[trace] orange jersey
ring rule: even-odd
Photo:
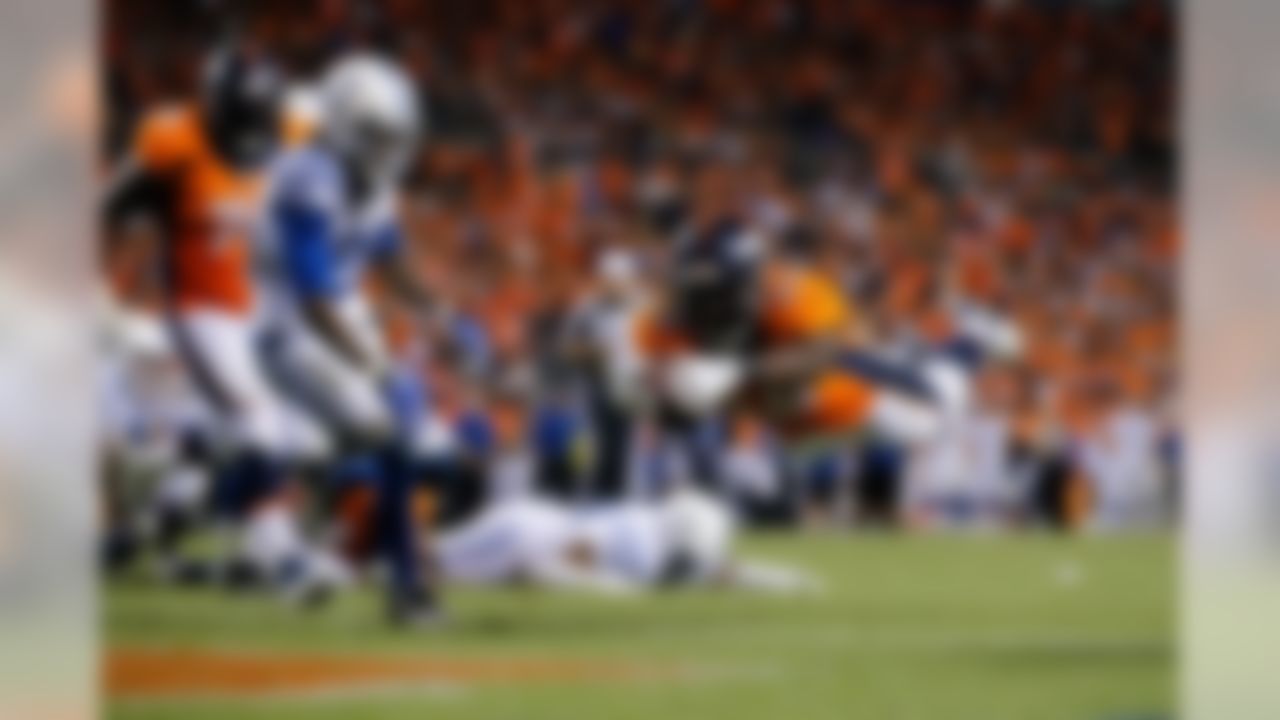
[[[766,347],[778,347],[845,333],[855,318],[852,309],[839,286],[828,277],[816,271],[789,264],[776,264],[766,268],[764,280],[764,295],[759,322],[762,339]]]
[[[766,267],[763,280],[763,296],[756,320],[757,350],[763,352],[833,338],[838,340],[850,334],[856,315],[841,289],[833,280],[820,272],[792,264],[776,263]],[[782,416],[773,418],[781,422],[784,430],[802,434],[840,433],[859,428],[867,420],[875,390],[866,380],[835,367],[821,370],[797,387],[765,388],[765,397],[783,397]],[[677,329],[663,323],[656,316],[640,318],[638,344],[647,353],[660,357],[690,350],[692,345]],[[776,411],[778,406],[766,401]]]
[[[806,402],[790,429],[800,434],[837,434],[856,431],[864,426],[870,417],[876,393],[875,387],[867,381],[847,371],[836,369],[821,371],[807,390]]]
[[[192,103],[155,110],[144,118],[135,139],[134,157],[146,172],[164,179],[167,185],[171,204],[166,268],[173,301],[178,308],[210,307],[245,314],[253,304],[250,272],[251,230],[263,193],[265,178],[261,171],[240,171],[223,163],[208,140],[197,108]],[[284,140],[297,139],[307,133],[302,123],[289,121]]]
[[[755,336],[762,351],[845,333],[855,316],[842,291],[831,279],[820,273],[792,264],[775,263],[766,267],[763,279],[763,298],[757,311]],[[679,329],[666,323],[655,313],[641,315],[637,331],[638,345],[647,353],[659,356],[690,349],[692,345]]]
[[[766,274],[765,300],[761,313],[761,333],[766,349],[848,335],[855,320],[853,309],[838,285],[822,273],[792,265],[780,265],[769,268]],[[865,380],[839,368],[820,370],[800,391],[801,398],[793,416],[786,419],[787,430],[802,434],[821,434],[845,432],[862,427],[870,412],[874,390]]]

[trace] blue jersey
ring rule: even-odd
[[[363,274],[371,262],[397,252],[401,241],[395,205],[395,189],[389,186],[377,189],[359,204],[351,197],[348,171],[333,153],[321,146],[311,144],[284,155],[273,168],[267,206],[266,249],[269,283],[296,300],[324,299],[337,300],[358,291]]]

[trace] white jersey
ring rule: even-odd
[[[395,187],[383,186],[370,191],[359,203],[350,198],[348,173],[333,152],[312,144],[283,154],[273,165],[269,182],[266,224],[257,246],[257,266],[266,297],[266,321],[272,326],[296,324],[299,299],[322,299],[344,306],[361,294],[361,282],[368,265],[378,258],[399,250],[400,230],[397,216]]]
[[[381,333],[361,286],[369,264],[397,253],[401,243],[393,186],[376,187],[361,202],[351,199],[349,172],[332,152],[316,144],[285,153],[272,167],[266,206],[266,229],[259,240],[257,266],[264,292],[264,321],[269,356],[286,391],[330,426],[364,430],[389,427],[394,421],[379,377],[348,362],[312,329],[300,310],[304,302],[326,302],[366,355],[381,367],[387,364]]]
[[[542,569],[567,561],[574,545],[583,539],[570,512],[554,503],[528,497],[493,504],[462,526],[443,533],[435,540],[434,551],[442,572],[450,581],[484,585],[505,583],[523,579],[536,580]]]
[[[577,521],[599,563],[611,572],[637,585],[648,586],[660,581],[674,555],[674,544],[660,506],[653,503],[633,501],[579,511]]]
[[[441,534],[435,542],[435,552],[445,577],[458,583],[493,584],[526,581],[552,586],[635,588],[655,585],[671,558],[672,544],[658,505],[629,503],[586,510],[572,509],[548,500],[527,496],[496,502],[464,525]]]

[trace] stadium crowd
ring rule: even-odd
[[[971,418],[919,452],[870,439],[793,464],[775,450],[769,427],[748,414],[706,430],[716,480],[761,521],[827,523],[835,518],[927,524],[968,521],[1119,526],[1158,520],[1168,510],[1176,473],[1174,286],[1178,255],[1171,10],[1166,2],[984,2],[913,0],[559,0],[440,2],[266,0],[243,4],[243,31],[304,79],[339,49],[368,46],[394,51],[423,91],[426,142],[415,160],[404,221],[429,285],[457,314],[449,337],[431,337],[388,305],[383,320],[411,386],[425,388],[431,409],[455,423],[463,443],[480,456],[495,444],[528,438],[544,490],[575,493],[597,482],[649,482],[656,473],[646,427],[617,426],[588,370],[564,360],[564,350],[594,307],[661,282],[669,249],[685,219],[712,212],[723,187],[750,198],[748,218],[784,253],[805,258],[840,280],[865,324],[884,340],[939,331],[945,299],[956,292],[998,308],[1020,326],[1026,346],[1019,362],[983,374]],[[105,30],[108,159],[121,154],[141,113],[162,99],[189,92],[210,32],[202,3],[119,1]],[[159,286],[142,241],[120,244],[104,261],[118,294],[137,307],[159,307]]]

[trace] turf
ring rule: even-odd
[[[109,647],[166,648],[472,659],[567,659],[603,663],[623,661],[690,672],[656,681],[510,682],[441,689],[403,685],[359,692],[274,696],[134,698],[110,702],[109,717],[119,720],[392,719],[628,720],[679,719],[916,720],[1144,720],[1173,716],[1173,541],[1163,534],[1104,538],[827,536],[760,536],[747,541],[747,553],[804,566],[823,577],[829,586],[821,597],[786,600],[705,592],[672,594],[636,601],[505,591],[455,591],[449,596],[454,621],[445,629],[406,635],[391,632],[376,623],[375,597],[355,593],[317,615],[303,616],[265,599],[167,589],[138,579],[111,582],[105,596],[106,643]]]

